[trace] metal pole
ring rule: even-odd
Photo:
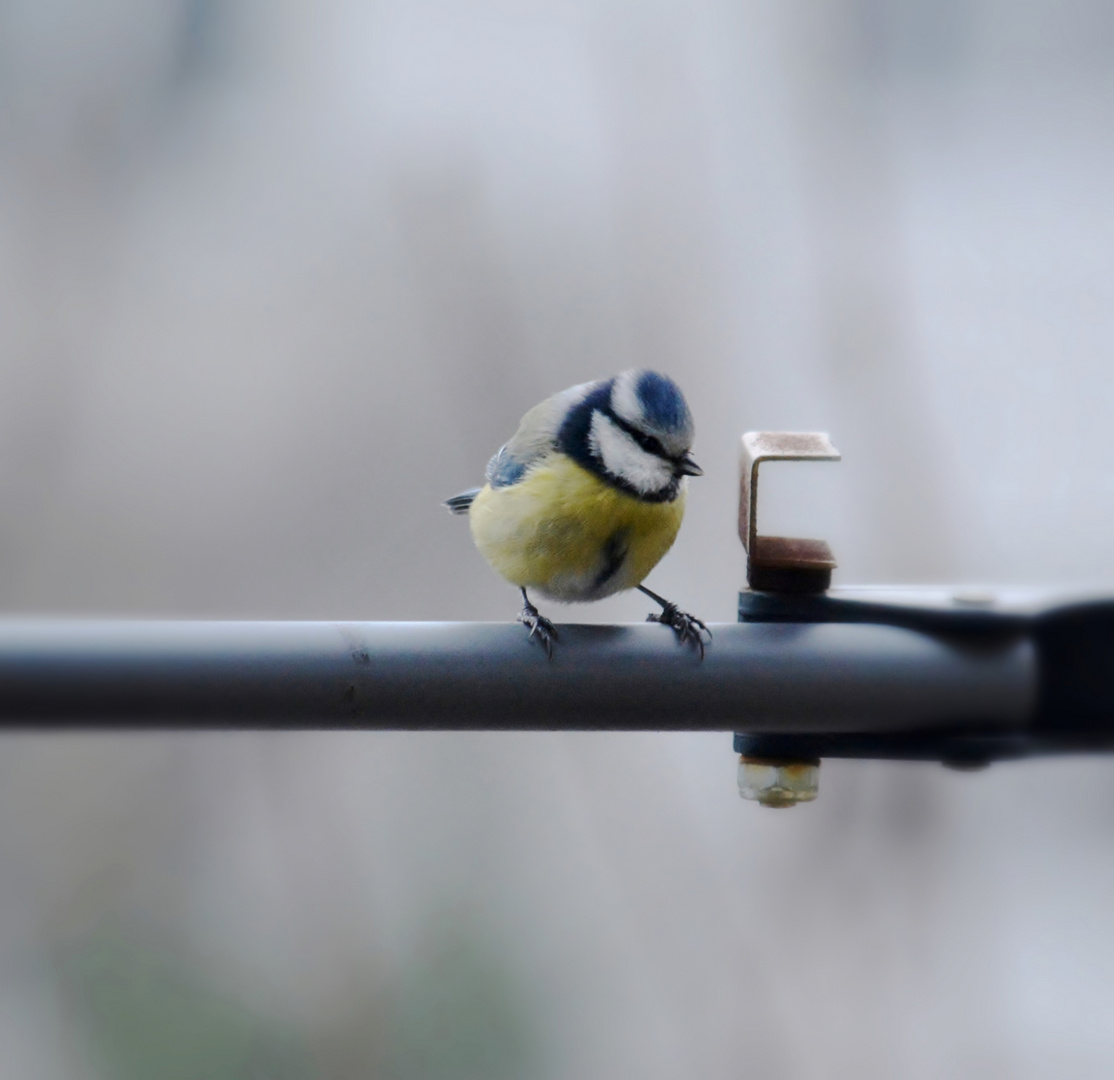
[[[29,619],[0,621],[0,727],[41,729],[114,728],[720,730],[791,734],[852,732],[891,733],[971,725],[1003,731],[1023,729],[1037,711],[1038,677],[1033,642],[1022,636],[968,642],[894,626],[843,624],[718,624],[703,662],[667,628],[654,625],[562,625],[553,659],[516,624],[439,623],[122,621]]]

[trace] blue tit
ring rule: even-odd
[[[452,513],[468,515],[475,545],[496,571],[522,591],[524,606],[518,617],[551,654],[557,628],[529,601],[528,588],[561,602],[594,601],[636,587],[663,608],[648,619],[670,625],[684,642],[693,642],[703,656],[705,624],[643,586],[642,582],[672,545],[682,522],[688,477],[703,474],[690,455],[694,432],[693,419],[679,387],[667,376],[635,369],[608,379],[578,385],[554,395],[526,413],[512,439],[491,458],[486,471],[486,484],[445,501]]]

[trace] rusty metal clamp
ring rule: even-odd
[[[742,436],[739,513],[738,525],[740,538],[747,552],[747,580],[753,590],[788,593],[820,593],[828,590],[836,563],[829,544],[823,540],[758,535],[757,512],[759,467],[764,461],[840,461],[842,455],[832,444],[827,433],[771,432],[748,432]]]

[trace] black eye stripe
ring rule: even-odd
[[[621,417],[609,410],[606,415],[622,430],[637,442],[646,451],[667,461],[673,460],[667,453],[665,449],[657,439],[640,431]]]

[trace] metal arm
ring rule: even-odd
[[[703,663],[666,628],[653,625],[566,626],[552,661],[513,624],[0,620],[0,725],[9,728],[396,728],[401,729],[734,730],[741,753],[801,760],[824,756],[933,758],[967,764],[1021,754],[1114,747],[1114,599],[1057,601],[1028,595],[973,605],[941,590],[840,590],[771,607],[771,598],[743,592],[741,617],[763,621],[718,625]]]
[[[719,625],[703,662],[667,628],[653,625],[561,626],[561,647],[551,659],[514,624],[94,621],[0,621],[0,723],[9,727],[92,728],[204,728],[603,729],[718,730],[791,735],[871,732],[878,735],[969,726],[1004,734],[1026,730],[1036,716],[1038,663],[1032,639],[1016,634],[973,642],[939,637],[902,627],[869,625],[733,624]]]

